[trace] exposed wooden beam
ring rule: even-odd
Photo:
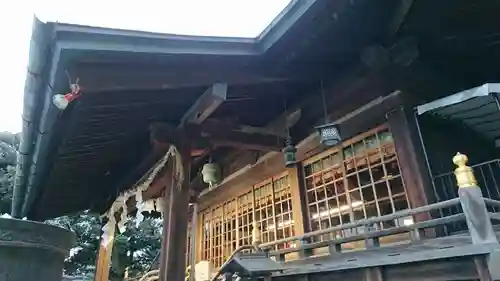
[[[233,85],[249,85],[294,80],[300,79],[307,80],[303,77],[273,76],[260,73],[256,70],[242,70],[240,66],[229,66],[222,70],[214,70],[214,66],[188,67],[179,68],[162,66],[147,66],[131,64],[122,65],[118,64],[94,63],[85,63],[72,68],[69,72],[75,77],[79,77],[80,84],[85,92],[98,92],[122,90],[149,90],[170,89],[190,87],[199,87],[213,84],[216,81],[221,81]]]
[[[302,110],[299,108],[290,113],[286,113],[279,118],[273,122],[264,127],[258,127],[242,125],[238,126],[238,130],[244,133],[255,134],[263,134],[272,135],[283,138],[287,138],[287,127],[293,127],[297,123],[301,116]]]
[[[200,128],[202,136],[207,138],[210,142],[216,146],[224,146],[233,147],[246,150],[273,151],[279,151],[283,146],[285,141],[283,137],[277,136],[276,134],[256,133],[249,133],[239,130],[239,128],[231,129],[225,129],[221,126],[217,126],[215,122],[207,126],[201,126]]]
[[[400,2],[397,7],[391,20],[387,28],[386,40],[389,41],[393,39],[396,36],[404,22],[411,7],[412,7],[414,0],[400,0]]]
[[[241,149],[265,151],[278,151],[284,146],[284,138],[273,135],[257,133],[252,134],[239,131],[218,126],[214,126],[215,123],[209,122],[209,126],[203,126],[192,124],[188,124],[183,128],[177,128],[165,123],[156,123],[151,125],[151,139],[155,142],[166,144],[169,143],[175,143],[187,139],[192,140],[193,147],[198,148],[205,148],[211,145],[216,146],[236,147]]]
[[[225,83],[215,83],[206,90],[187,111],[181,120],[181,126],[186,123],[199,124],[203,123],[211,114],[215,112],[220,105],[227,99],[227,91],[228,85]]]
[[[270,143],[262,144],[264,143],[248,142],[244,141],[244,139],[248,137],[247,136],[243,136],[243,138],[239,137],[238,136],[238,140],[219,139],[215,139],[211,141],[214,146],[217,147],[231,147],[244,150],[269,151],[279,151],[282,147],[283,146],[268,144]]]

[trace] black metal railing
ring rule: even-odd
[[[484,198],[496,200],[500,200],[500,159],[496,159],[481,163],[471,166]],[[455,177],[454,172],[448,172],[434,176],[433,177],[433,185],[436,202],[444,201],[458,197],[458,190]],[[462,209],[460,205],[449,207],[438,210],[438,217],[444,217],[455,214],[461,213]],[[448,235],[466,230],[466,226],[463,222],[459,222],[445,226],[445,233]],[[488,211],[495,212],[500,212],[500,206],[488,206]],[[500,224],[500,221],[494,221],[494,224]]]
[[[478,185],[481,190],[484,197],[496,200],[500,200],[500,159],[496,159],[471,166],[477,181]],[[446,200],[458,197],[458,192],[454,171],[433,176],[433,180],[435,188],[434,192],[436,197],[437,202]]]

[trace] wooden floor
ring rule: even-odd
[[[457,235],[442,238],[430,239],[415,243],[391,245],[373,249],[347,252],[332,256],[330,255],[313,257],[306,259],[292,261],[285,263],[286,269],[280,274],[276,275],[277,279],[287,276],[288,281],[291,276],[309,275],[310,280],[314,275],[320,276],[327,275],[329,280],[335,280],[335,272],[342,274],[337,278],[347,280],[348,275],[350,280],[365,280],[363,270],[374,267],[383,267],[387,277],[384,280],[462,280],[471,280],[477,277],[474,265],[474,257],[483,257],[498,249],[500,245],[473,245],[470,238],[465,235]],[[454,278],[450,278],[450,274],[454,274]],[[438,278],[442,275],[447,277]],[[423,277],[429,275],[427,279]]]

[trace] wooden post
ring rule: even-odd
[[[160,258],[159,267],[160,271],[159,276],[161,280],[166,280],[164,276],[166,263],[166,250],[168,247],[168,236],[170,217],[172,213],[170,209],[171,205],[170,203],[172,195],[172,180],[166,180],[167,183],[165,187],[163,198],[164,202],[163,207],[164,205],[163,216],[163,225]],[[173,165],[171,162],[167,164],[167,169],[165,173],[164,177],[168,177],[173,178]]]
[[[408,197],[410,207],[414,208],[429,204],[430,198],[428,189],[431,185],[430,176],[425,168],[425,160],[421,152],[423,148],[417,140],[416,125],[414,119],[410,118],[411,115],[401,106],[387,113],[386,117],[393,137],[398,160],[400,165],[401,173]],[[430,213],[421,213],[413,218],[417,221],[425,221],[431,218]]]
[[[191,252],[190,251],[189,255],[190,277],[188,281],[195,281],[195,267],[196,263],[197,243],[197,235],[198,237],[197,228],[197,224],[198,226],[197,219],[198,207],[198,203],[195,201],[193,204],[193,210],[191,222],[190,244],[190,248]]]
[[[203,240],[203,234],[204,236],[203,229],[203,223],[204,225],[203,218],[203,214],[200,212],[198,212],[197,217],[197,222],[196,233],[197,231],[196,238],[196,246],[197,244],[196,251],[196,257],[195,264],[200,261],[202,260],[203,256],[202,249],[204,249]]]
[[[468,157],[458,152],[453,158],[453,163],[458,166],[454,171],[458,187],[458,193],[462,209],[464,213],[470,236],[473,244],[490,244],[493,249],[498,248],[498,240],[494,231],[488,211],[480,188],[479,188],[471,167],[467,166]],[[495,250],[488,256],[478,256],[474,258],[476,268],[480,281],[500,280],[500,272],[498,269],[498,264],[500,261],[500,252]]]
[[[160,276],[160,281],[183,281],[185,278],[186,260],[185,256],[186,248],[187,229],[188,217],[188,210],[190,195],[189,189],[190,183],[190,173],[191,159],[189,147],[183,146],[178,148],[181,155],[182,163],[183,177],[182,181],[179,185],[171,186],[169,194],[165,215],[164,224],[165,222],[163,236],[164,242],[162,266]],[[171,162],[175,162],[176,157],[173,157]],[[175,175],[174,169],[172,171],[172,176]],[[172,170],[176,165],[172,165]]]
[[[306,200],[302,200],[302,198],[306,198],[303,186],[302,169],[302,165],[298,164],[292,168],[287,168],[289,182],[292,202],[292,211],[294,226],[295,235],[299,235],[303,234],[308,231],[309,231],[307,214],[306,205],[307,204]]]
[[[459,189],[458,193],[460,201],[466,220],[468,228],[473,244],[486,244],[490,243],[499,244],[491,222],[481,190],[478,186],[471,167],[467,166],[468,157],[465,155],[458,153],[453,158],[453,163],[458,166],[454,171]]]
[[[101,239],[96,265],[96,271],[94,279],[96,281],[109,281],[109,272],[111,264],[111,256],[114,243],[115,232],[116,226],[116,220],[109,220],[107,228],[104,232]]]

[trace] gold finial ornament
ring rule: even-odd
[[[257,246],[261,244],[261,235],[259,227],[257,221],[253,221],[252,239],[252,244],[255,246]]]
[[[188,265],[185,270],[185,281],[189,281],[191,278],[191,267],[192,266]]]
[[[465,154],[457,153],[453,158],[453,162],[457,167],[454,172],[457,182],[458,187],[460,188],[473,187],[477,187],[477,182],[474,175],[473,171],[471,167],[467,166],[468,158]]]

